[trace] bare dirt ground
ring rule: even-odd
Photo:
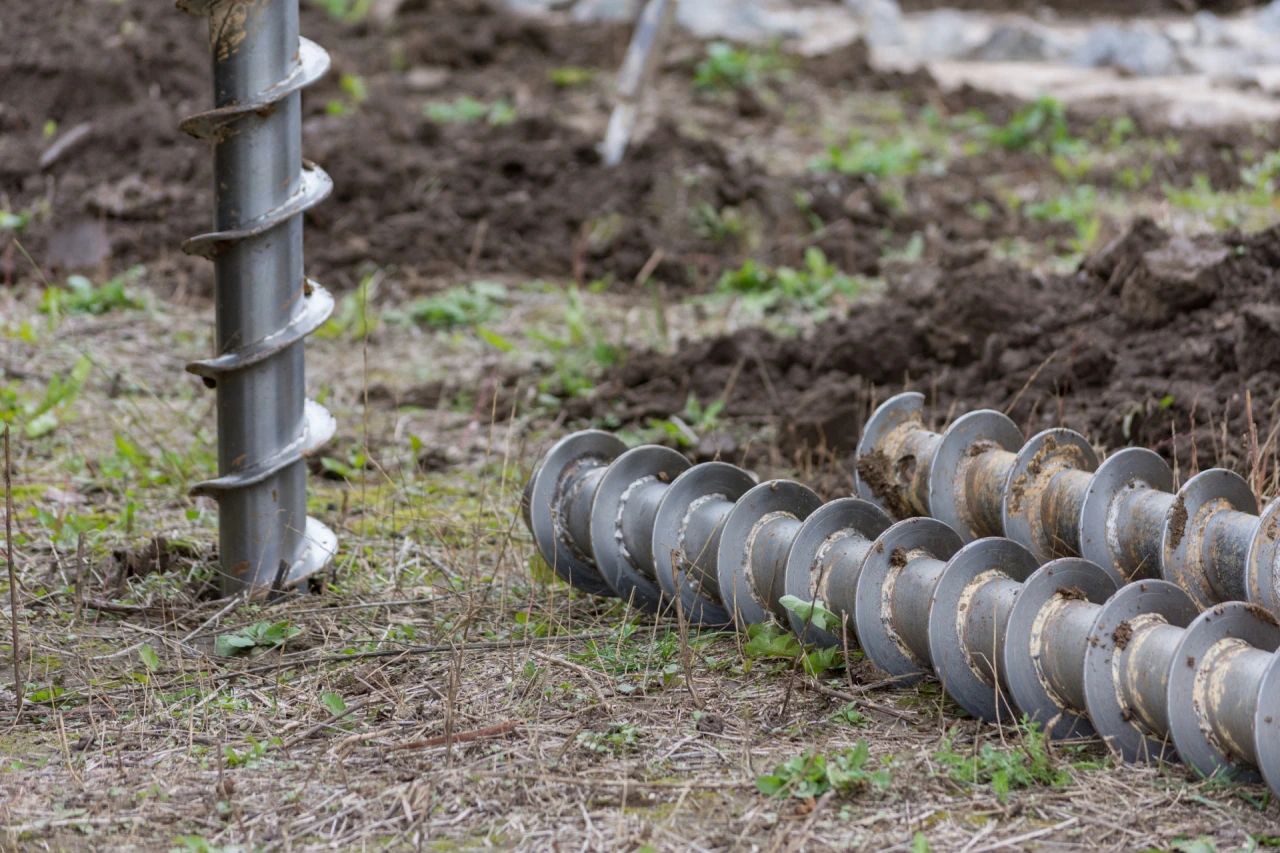
[[[692,633],[568,591],[540,563],[515,509],[536,456],[566,430],[590,423],[816,485],[827,497],[849,493],[847,454],[873,402],[905,387],[926,391],[938,424],[973,406],[1007,407],[1030,432],[1059,422],[1082,430],[1105,451],[1131,443],[1155,447],[1187,473],[1218,463],[1248,474],[1264,497],[1275,493],[1278,356],[1277,131],[1267,126],[1174,131],[1137,113],[1078,114],[1050,100],[1026,103],[869,68],[861,47],[803,60],[762,48],[709,55],[707,45],[678,38],[656,87],[662,107],[620,173],[604,169],[595,153],[626,31],[515,18],[472,0],[409,0],[389,24],[361,17],[350,3],[304,4],[303,32],[334,52],[335,73],[306,97],[305,151],[335,176],[336,196],[307,217],[309,272],[340,293],[337,316],[309,345],[309,387],[340,419],[339,437],[314,464],[310,509],[342,533],[341,553],[323,590],[266,604],[216,599],[215,506],[186,492],[214,468],[212,397],[181,365],[211,347],[210,269],[176,250],[211,210],[207,151],[175,130],[208,96],[202,22],[143,0],[57,0],[6,23],[0,114],[0,415],[13,424],[14,549],[19,580],[23,715],[0,686],[0,850],[733,850],[1249,850],[1280,844],[1280,808],[1265,788],[1196,779],[1184,768],[1117,765],[1098,742],[1045,744],[1033,731],[989,728],[964,717],[934,683],[889,686],[856,653],[816,677],[766,643],[726,633]],[[11,657],[6,607],[0,661]]]

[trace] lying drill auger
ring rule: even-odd
[[[550,449],[527,484],[523,506],[526,521],[543,556],[561,578],[582,591],[598,595],[615,595],[650,613],[657,613],[673,606],[678,589],[681,615],[697,626],[725,626],[734,621],[721,601],[717,563],[722,544],[730,546],[723,538],[739,500],[749,493],[759,495],[755,480],[746,471],[727,463],[711,462],[693,466],[678,452],[658,446],[643,446],[628,451],[620,440],[601,431],[583,431],[563,438]],[[774,484],[780,495],[806,514],[821,503],[816,494],[796,484]],[[774,507],[779,501],[749,501],[749,507]],[[761,547],[773,540],[768,535],[760,540]]]
[[[970,714],[986,721],[1031,719],[1053,739],[1098,735],[1125,761],[1174,761],[1179,755],[1202,775],[1267,782],[1280,793],[1280,625],[1267,610],[1244,602],[1220,604],[1201,614],[1191,596],[1173,583],[1153,579],[1127,584],[1117,573],[1081,558],[1059,558],[1040,567],[1034,553],[1009,539],[985,538],[963,545],[958,535],[936,519],[916,518],[896,523],[870,544],[860,566],[833,566],[827,588],[832,594],[829,608],[847,624],[849,611],[864,654],[877,668],[910,684],[932,667],[947,693]],[[856,576],[856,592],[851,602],[844,576]]]
[[[1244,603],[1220,604],[1201,616],[1191,596],[1173,583],[1151,579],[1130,584],[1116,571],[1079,558],[1061,558],[1041,567],[1035,554],[1009,539],[984,538],[966,544],[950,526],[931,518],[913,518],[892,525],[884,511],[864,500],[845,498],[824,505],[804,486],[779,480],[756,485],[746,472],[722,462],[691,466],[679,453],[658,447],[626,448],[607,433],[590,431],[569,436],[553,447],[529,482],[523,508],[541,552],[565,580],[589,592],[616,594],[653,613],[664,609],[678,587],[685,614],[698,625],[750,624],[778,617],[809,643],[849,646],[855,635],[869,661],[904,684],[920,679],[932,668],[956,702],[983,721],[1015,720],[1019,711],[1057,738],[1098,734],[1127,761],[1174,760],[1178,750],[1199,773],[1254,780],[1256,769],[1280,793],[1280,629],[1264,609]],[[780,606],[783,593],[825,603],[844,627],[837,635]]]
[[[1245,479],[1225,469],[1208,469],[1191,478],[1175,494],[1172,470],[1156,453],[1136,447],[1117,451],[1100,464],[1085,437],[1064,428],[1045,430],[1024,443],[1015,425],[1001,413],[985,410],[965,414],[940,435],[924,427],[922,394],[908,392],[889,399],[873,413],[858,444],[857,493],[897,516],[928,515],[952,525],[965,540],[1002,534],[1027,547],[1041,561],[1080,555],[1129,579],[1162,577],[1182,587],[1202,609],[1218,602],[1245,599],[1280,614],[1280,501],[1272,503],[1259,519],[1257,501]]]
[[[1095,732],[1124,760],[1132,762],[1173,761],[1179,756],[1200,774],[1249,782],[1265,781],[1280,793],[1280,636],[1280,626],[1268,610],[1243,602],[1222,603],[1200,614],[1191,596],[1173,583],[1158,580],[1138,581],[1116,590],[1114,574],[1081,558],[1063,558],[1047,564],[1026,579],[1009,613],[1000,655],[1012,700],[1027,718],[1041,722],[1051,737],[1085,736]]]
[[[562,438],[545,455],[526,485],[521,511],[541,554],[562,579],[588,594],[617,596],[648,612],[675,612],[675,595],[679,589],[679,615],[700,626],[750,625],[776,619],[808,634],[812,642],[838,643],[836,636],[803,624],[780,603],[795,578],[802,598],[823,597],[827,584],[857,582],[843,566],[860,566],[873,540],[893,523],[889,516],[875,505],[856,499],[843,499],[824,505],[815,492],[795,482],[776,480],[758,484],[745,470],[719,461],[692,466],[680,453],[656,445],[629,449],[609,433],[588,430]]]

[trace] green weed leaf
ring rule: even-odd
[[[325,692],[320,698],[322,704],[329,710],[332,715],[338,715],[347,710],[347,706],[341,696],[332,692]]]

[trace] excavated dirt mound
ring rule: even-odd
[[[1148,220],[1138,220],[1130,230],[1087,261],[1074,276],[1041,277],[967,249],[957,252],[946,247],[899,276],[890,271],[888,296],[805,339],[784,339],[759,331],[687,345],[671,356],[652,353],[636,356],[614,372],[592,401],[579,403],[577,414],[612,415],[631,423],[682,412],[690,392],[703,401],[726,398],[726,416],[780,424],[783,448],[823,446],[845,453],[856,446],[862,422],[876,402],[907,387],[925,392],[938,424],[974,407],[1005,409],[1029,433],[1060,424],[1079,430],[1107,449],[1130,444],[1151,446],[1183,467],[1222,464],[1249,471],[1256,445],[1267,449],[1280,380],[1280,227],[1249,236],[1231,233],[1195,239],[1170,236]]]
[[[656,276],[669,285],[704,284],[748,255],[744,241],[710,239],[691,225],[689,210],[734,206],[754,225],[749,255],[768,263],[797,265],[807,245],[818,244],[846,271],[878,274],[879,256],[930,223],[951,239],[1070,237],[1069,225],[1029,221],[980,189],[981,179],[994,171],[1032,175],[1049,170],[1047,161],[1000,153],[956,164],[950,174],[914,176],[907,185],[908,216],[893,212],[861,178],[769,177],[756,163],[732,156],[715,138],[692,139],[668,120],[636,146],[621,169],[605,169],[594,150],[598,135],[575,129],[584,112],[602,121],[610,106],[606,86],[578,94],[557,89],[547,76],[554,69],[582,67],[610,75],[620,62],[629,34],[627,26],[558,24],[509,14],[481,0],[408,0],[391,23],[335,21],[305,2],[302,30],[332,52],[334,72],[304,94],[304,153],[335,176],[335,196],[307,215],[308,271],[338,291],[352,286],[366,264],[394,265],[406,280],[506,273],[532,277],[630,280],[661,250]],[[212,208],[208,149],[176,130],[182,117],[207,107],[209,91],[205,22],[160,3],[60,0],[32,5],[6,25],[11,50],[0,63],[0,209],[32,214],[19,240],[47,274],[81,267],[108,274],[140,262],[155,265],[163,281],[205,292],[212,277],[206,264],[179,257],[181,240],[207,229]],[[799,62],[779,99],[782,104],[811,97],[813,88],[904,92],[906,101],[956,114],[978,108],[996,125],[1008,120],[1018,102],[966,88],[944,94],[929,74],[874,71],[861,43]],[[1230,189],[1239,182],[1231,132],[1184,133],[1178,155],[1157,160],[1152,185],[1183,184],[1202,171],[1217,189]],[[464,95],[486,102],[510,99],[520,115],[511,125],[438,123],[423,116],[423,105]],[[720,106],[733,139],[765,136],[782,119],[780,106],[768,107],[746,95]],[[681,35],[671,53],[684,56],[666,70],[687,85],[700,46]],[[816,238],[793,199],[806,193],[829,229]],[[33,281],[39,278],[11,251],[5,269]],[[968,212],[979,199],[992,213],[980,221]],[[1092,117],[1072,117],[1073,129],[1086,129]]]
[[[1036,13],[1046,9],[1065,16],[1106,15],[1110,16],[1187,15],[1200,10],[1207,10],[1219,14],[1228,14],[1264,4],[1269,0],[1117,0],[1028,0],[900,0],[904,11],[922,11],[943,8],[956,8],[974,11]]]
[[[774,181],[750,163],[734,161],[714,140],[690,139],[666,121],[634,149],[621,169],[605,169],[595,152],[597,137],[569,128],[556,113],[566,96],[547,79],[550,69],[580,66],[610,75],[620,62],[630,33],[626,26],[556,24],[509,14],[481,0],[408,0],[390,25],[338,23],[304,3],[303,31],[332,52],[334,72],[304,94],[304,153],[335,176],[335,195],[307,216],[308,271],[340,290],[354,282],[363,263],[394,264],[407,275],[507,272],[530,276],[632,279],[659,248],[666,256],[656,274],[675,285],[742,263],[742,248],[698,237],[687,216],[691,205],[739,206],[755,217],[764,241],[752,253],[780,263],[798,263],[809,224],[792,200],[800,189],[846,197],[858,179]],[[34,213],[20,240],[44,270],[119,268],[176,255],[182,239],[207,229],[212,208],[208,148],[176,130],[183,116],[206,108],[209,90],[205,23],[161,3],[64,2],[35,5],[9,25],[14,52],[0,59],[0,75],[8,82],[0,103],[0,208]],[[826,84],[879,89],[933,87],[928,75],[878,74],[868,67],[865,49],[857,44],[800,70]],[[512,124],[438,123],[422,115],[423,103],[466,95],[482,101],[516,100],[521,116]],[[874,272],[876,235],[888,220],[878,219],[839,232],[847,238],[832,254],[853,269]],[[357,105],[341,83],[357,76],[368,91]],[[849,257],[854,246],[868,247],[865,260]],[[600,96],[597,112],[607,116],[608,99]]]

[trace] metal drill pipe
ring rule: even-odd
[[[1043,725],[1052,738],[1087,736],[1095,732],[1125,761],[1171,761],[1180,756],[1201,775],[1221,775],[1248,781],[1264,780],[1280,792],[1280,654],[1280,627],[1266,610],[1243,602],[1223,603],[1200,615],[1190,594],[1168,581],[1141,581],[1118,588],[1115,573],[1083,559],[1067,558],[1050,562],[1028,577],[1016,594],[999,648],[1009,692],[1024,716]]]
[[[960,417],[941,435],[923,427],[923,395],[909,391],[891,398],[877,408],[867,423],[857,449],[856,484],[858,494],[898,516],[927,515],[944,522],[957,531],[965,542],[988,536],[1006,536],[1024,544],[1042,560],[1079,553],[1077,517],[1098,459],[1089,443],[1077,433],[1063,429],[1047,430],[1024,442],[1016,425],[999,411],[979,410]]]
[[[522,509],[541,555],[563,580],[588,594],[620,597],[647,612],[658,613],[672,606],[679,595],[682,615],[696,625],[725,626],[733,620],[720,598],[716,563],[725,524],[736,501],[756,485],[749,473],[726,463],[713,462],[691,467],[680,453],[652,445],[628,451],[622,441],[603,431],[587,430],[562,438],[547,452],[527,483]]]
[[[873,665],[907,683],[933,669],[952,698],[979,719],[1012,721],[1024,714],[1056,738],[1098,734],[1127,761],[1174,760],[1178,746],[1198,772],[1252,778],[1257,767],[1274,788],[1280,784],[1280,689],[1280,629],[1264,610],[1247,604],[1225,604],[1200,616],[1191,596],[1173,583],[1150,580],[1128,584],[1120,573],[1079,558],[1062,558],[1041,566],[1031,550],[1006,538],[986,538],[963,544],[959,534],[935,519],[915,518],[893,524],[877,506],[848,497],[819,506],[817,495],[793,482],[772,481],[751,487],[747,473],[718,462],[694,467],[673,451],[648,446],[625,452],[604,432],[571,435],[552,448],[526,489],[525,516],[543,552],[555,560],[559,549],[587,560],[604,579],[637,601],[635,578],[663,581],[662,565],[673,567],[652,611],[681,591],[683,605],[702,624],[750,624],[772,618],[788,621],[805,642],[848,646],[855,637]],[[827,631],[779,605],[783,593],[829,606],[844,628]]]
[[[324,199],[333,187],[326,173],[301,158],[301,89],[323,75],[330,65],[327,52],[299,35],[297,0],[180,0],[179,9],[208,17],[213,66],[214,109],[183,121],[183,131],[213,143],[215,204],[214,231],[185,241],[183,250],[214,262],[216,319],[215,356],[187,366],[217,392],[219,477],[196,485],[191,493],[215,498],[219,504],[219,548],[222,594],[265,590],[278,581],[293,585],[321,570],[336,551],[337,537],[325,525],[306,516],[306,458],[332,437],[337,425],[326,410],[305,398],[304,339],[330,316],[334,300],[322,287],[304,277],[302,213]]]
[[[627,451],[617,439],[602,431],[581,431],[558,441],[547,453],[529,480],[521,509],[543,557],[567,583],[590,594],[615,595],[655,614],[670,606],[678,593],[683,611],[695,624],[747,626],[775,619],[786,625],[793,615],[780,602],[788,592],[788,573],[794,545],[801,539],[824,552],[829,539],[882,532],[891,522],[883,512],[859,500],[840,519],[852,512],[850,527],[822,532],[816,539],[806,520],[823,504],[815,492],[794,482],[776,480],[757,485],[745,471],[718,461],[693,467],[676,452],[652,445]]]
[[[1046,430],[1019,446],[1012,423],[994,411],[978,411],[961,416],[941,436],[922,426],[923,395],[905,392],[883,403],[871,416],[858,447],[857,486],[860,495],[900,514],[926,513],[949,524],[967,540],[984,535],[1004,535],[1025,546],[1041,561],[1077,555],[1114,570],[1128,580],[1162,577],[1183,587],[1202,608],[1221,601],[1247,599],[1280,614],[1280,502],[1273,503],[1259,519],[1256,500],[1244,479],[1222,468],[1201,472],[1174,492],[1172,470],[1156,453],[1140,448],[1123,449],[1099,464],[1092,448],[1080,434],[1064,429]]]
[[[823,503],[813,491],[790,481],[772,481],[757,485],[741,468],[716,462],[692,467],[676,452],[652,445],[627,451],[617,439],[601,431],[583,431],[560,440],[546,454],[527,484],[523,502],[523,516],[544,558],[566,582],[590,594],[616,595],[653,614],[670,607],[678,594],[683,613],[696,624],[745,626],[776,619],[785,625],[794,616],[780,604],[788,589],[794,545],[801,541],[814,559],[837,539],[873,536],[888,527],[890,520],[882,511],[862,501],[842,502],[835,517],[828,513],[810,526],[808,519]],[[806,574],[803,592],[809,598],[810,582]],[[840,529],[826,529],[834,519]]]
[[[642,10],[616,82],[617,104],[611,114],[602,146],[602,159],[606,166],[616,166],[621,163],[636,126],[644,93],[662,62],[662,53],[668,41],[678,10],[678,0],[648,0]]]
[[[1117,573],[1079,558],[1061,558],[1037,569],[1034,554],[1011,540],[990,538],[959,547],[960,537],[935,520],[919,518],[899,522],[851,555],[860,565],[835,563],[830,569],[831,608],[842,615],[854,610],[853,626],[866,657],[881,670],[909,683],[933,667],[948,693],[967,710],[983,720],[1016,719],[1013,706],[1056,739],[1099,734],[1127,761],[1175,760],[1179,747],[1197,772],[1254,780],[1257,768],[1274,788],[1280,781],[1280,663],[1280,628],[1264,609],[1241,603],[1223,604],[1198,617],[1192,597],[1169,581],[1143,581],[1125,586]],[[856,576],[856,583],[841,582],[844,575]]]

